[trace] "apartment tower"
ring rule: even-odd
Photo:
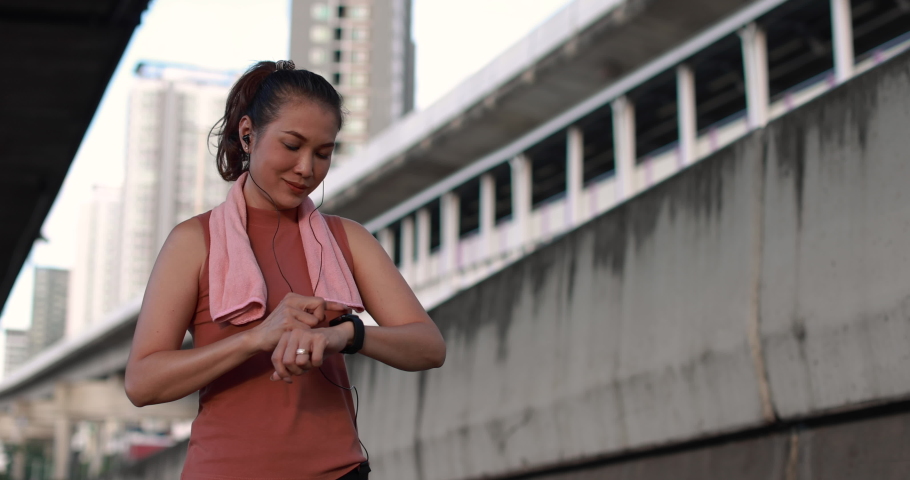
[[[8,329],[5,332],[5,349],[3,377],[7,377],[13,372],[26,363],[29,357],[28,330]]]
[[[66,329],[66,337],[72,337],[78,335],[120,306],[120,291],[119,276],[121,261],[120,257],[122,204],[122,192],[120,187],[102,186],[95,186],[90,201],[82,209],[77,240],[77,256],[70,276],[68,314]]]
[[[290,43],[290,55],[298,67],[319,73],[332,83],[344,97],[348,115],[346,125],[339,134],[336,161],[343,162],[362,148],[370,138],[383,130],[395,120],[413,109],[414,97],[414,46],[411,36],[411,0],[292,0]]]
[[[166,64],[140,63],[136,70],[136,77],[129,102],[127,156],[122,202],[122,234],[120,247],[119,298],[121,303],[137,298],[143,293],[157,255],[171,229],[180,222],[212,208],[224,201],[230,186],[217,172],[213,148],[209,141],[209,131],[223,114],[226,98],[237,74]]]
[[[69,271],[61,269],[37,267],[35,271],[33,298],[32,321],[28,332],[29,358],[33,357],[64,337],[67,314]]]

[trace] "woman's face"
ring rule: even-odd
[[[254,181],[247,181],[244,186],[244,195],[248,205],[256,208],[271,209],[275,208],[286,209],[298,207],[302,202],[324,179],[329,169],[338,131],[336,114],[329,109],[311,101],[301,100],[286,103],[280,109],[276,119],[258,132],[253,131],[251,120],[244,116],[240,123],[240,137],[250,136],[250,144],[246,146],[250,156],[250,175]]]

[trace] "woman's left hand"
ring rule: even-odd
[[[311,369],[320,367],[323,363],[325,356],[337,353],[344,349],[353,336],[353,327],[349,321],[332,327],[295,330],[284,333],[280,339],[271,357],[275,371],[271,376],[272,381],[283,380],[288,383],[292,383],[292,376],[304,374]],[[306,352],[300,355],[297,349],[302,349]]]

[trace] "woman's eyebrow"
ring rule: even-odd
[[[294,131],[290,130],[286,131],[281,132],[285,133],[296,137],[304,141],[307,141],[307,138],[300,134]]]
[[[285,133],[296,137],[302,140],[303,141],[308,141],[306,137],[305,137],[299,133],[292,130],[287,130],[289,131],[282,131],[282,133]],[[319,146],[318,148],[331,147],[335,147],[337,143],[333,142],[329,142]]]

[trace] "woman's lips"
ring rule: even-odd
[[[305,185],[292,183],[286,180],[284,180],[286,184],[290,187],[292,191],[299,194],[305,192]]]

